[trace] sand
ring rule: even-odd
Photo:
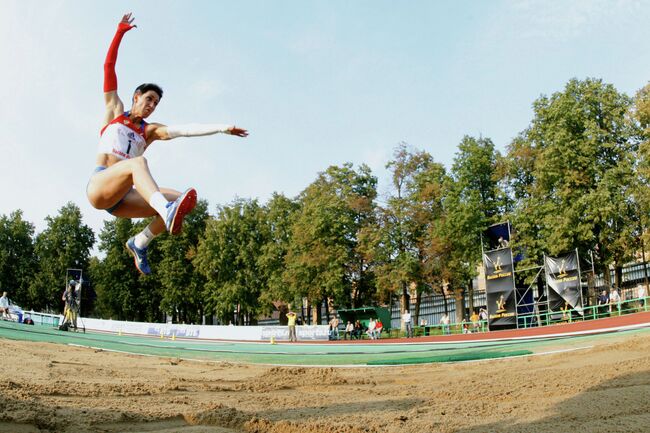
[[[594,340],[591,347],[564,353],[467,363],[371,368],[323,368],[277,367],[137,356],[51,344],[2,340],[2,363],[0,367],[0,432],[159,432],[171,433],[296,432],[307,433],[344,432],[411,433],[444,432],[474,433],[485,432],[650,432],[650,338],[648,333],[634,333]]]

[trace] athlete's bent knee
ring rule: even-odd
[[[134,165],[135,167],[140,168],[148,169],[148,164],[147,159],[143,156],[139,156],[129,160],[130,164]]]

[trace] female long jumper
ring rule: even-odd
[[[87,197],[94,208],[106,210],[115,217],[130,218],[154,217],[151,223],[140,233],[128,240],[126,246],[134,258],[136,267],[141,273],[150,274],[150,269],[147,259],[147,246],[156,236],[166,230],[173,234],[181,233],[183,218],[196,206],[197,194],[192,187],[182,193],[168,188],[159,188],[149,170],[147,161],[142,155],[151,143],[157,140],[168,140],[178,137],[200,136],[222,133],[244,137],[248,135],[247,131],[232,125],[212,124],[194,124],[170,126],[145,121],[155,110],[164,92],[158,85],[149,83],[138,86],[133,94],[131,110],[125,112],[123,103],[117,93],[117,78],[115,72],[115,64],[120,43],[125,33],[134,28],[130,12],[122,18],[108,51],[104,67],[104,96],[106,111],[103,128],[101,129],[96,166],[87,186]]]

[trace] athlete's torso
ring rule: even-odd
[[[114,119],[102,129],[98,149],[98,153],[112,155],[122,160],[141,156],[144,152],[147,146],[145,132],[146,124],[143,120],[140,126],[134,125],[129,118],[128,112],[119,116]]]

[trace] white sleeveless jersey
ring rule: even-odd
[[[113,155],[120,159],[128,159],[140,156],[144,153],[146,145],[145,130],[146,123],[142,122],[140,128],[136,127],[130,120],[127,113],[117,117],[102,129],[98,149],[98,153],[109,154]]]

